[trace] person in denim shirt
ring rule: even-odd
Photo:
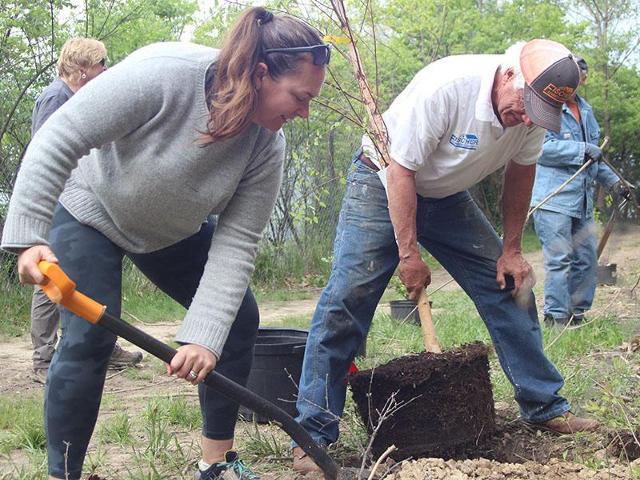
[[[608,189],[614,188],[621,193],[625,188],[619,179],[605,163],[600,161],[602,153],[599,147],[600,129],[591,106],[577,94],[562,106],[561,128],[560,132],[547,131],[542,154],[538,161],[531,205],[535,207],[580,169],[587,160],[593,160],[592,164],[533,213],[535,229],[543,248],[545,271],[544,302],[544,318],[547,325],[578,323],[584,318],[584,314],[592,305],[596,284],[596,271],[597,267],[595,229],[593,217],[594,188],[596,182]],[[586,82],[588,69],[586,62],[578,57],[578,64],[581,69],[581,85]]]

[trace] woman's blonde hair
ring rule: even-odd
[[[62,47],[57,64],[58,75],[64,79],[74,83],[78,83],[81,77],[81,70],[87,69],[105,60],[107,56],[107,51],[105,46],[101,41],[89,38],[77,37],[68,40]]]
[[[272,53],[265,59],[264,51],[268,49],[321,45],[323,41],[317,30],[298,19],[287,16],[276,16],[263,7],[253,7],[244,12],[227,35],[215,66],[215,74],[212,89],[206,94],[210,104],[210,116],[207,127],[208,131],[203,134],[202,143],[207,144],[227,139],[236,135],[250,123],[250,117],[256,108],[258,94],[254,82],[254,73],[258,62],[264,62],[268,67],[268,73],[273,79],[296,69],[299,62],[304,60],[311,55],[294,55],[283,53]]]

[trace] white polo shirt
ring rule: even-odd
[[[434,198],[442,198],[468,189],[490,174],[506,165],[510,160],[523,165],[535,164],[541,153],[545,130],[539,127],[528,127],[522,124],[504,129],[493,111],[491,95],[495,74],[503,59],[503,55],[460,55],[447,57],[430,64],[417,73],[414,78],[383,115],[390,139],[390,153],[393,159],[401,165],[416,172],[416,187],[418,195]],[[366,134],[363,138],[363,148],[366,155],[379,165],[376,150]]]

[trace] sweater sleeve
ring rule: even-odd
[[[123,62],[91,81],[49,117],[42,127],[35,134],[27,150],[15,183],[3,231],[2,248],[13,251],[39,244],[46,244],[52,216],[58,199],[68,178],[80,159],[92,149],[113,141],[140,127],[162,107],[163,91],[153,86],[153,79],[157,72],[150,72],[131,63]]]
[[[609,190],[617,183],[620,179],[606,163],[602,162],[597,162],[597,171],[596,175],[595,180]]]
[[[259,161],[254,161],[247,169],[231,200],[219,217],[218,224],[213,236],[208,258],[200,283],[177,337],[178,342],[199,344],[211,349],[219,358],[246,290],[252,273],[258,244],[272,212],[282,179],[282,170],[285,144],[284,137],[280,131],[270,144],[258,155]]]

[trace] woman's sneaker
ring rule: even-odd
[[[199,477],[195,477],[199,480],[260,480],[260,477],[253,472],[247,467],[243,463],[239,458],[237,452],[229,450],[225,454],[225,461],[213,464],[205,470],[199,470]]]

